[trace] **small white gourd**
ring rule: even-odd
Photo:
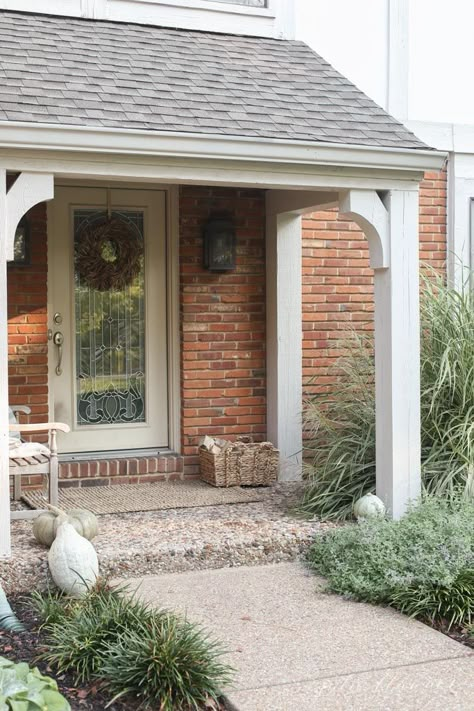
[[[52,544],[48,554],[48,562],[52,577],[55,583],[61,590],[75,598],[80,598],[84,596],[89,588],[95,584],[99,572],[98,557],[93,545],[79,534],[64,516],[57,529],[56,537]]]
[[[382,500],[372,493],[368,493],[356,501],[353,507],[354,516],[358,519],[363,519],[377,517],[383,517],[385,514],[385,506]]]

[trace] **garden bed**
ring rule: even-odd
[[[469,630],[463,627],[453,627],[449,628],[449,625],[445,622],[426,622],[424,623],[460,643],[470,648],[474,649],[474,636]]]
[[[56,674],[44,661],[38,661],[38,657],[44,650],[44,638],[39,630],[40,620],[29,604],[29,596],[10,596],[10,603],[17,616],[25,625],[27,631],[20,633],[7,632],[0,629],[0,655],[17,662],[26,662],[32,667],[37,666],[42,673],[55,679],[61,692],[69,702],[72,711],[103,711],[112,698],[101,687],[100,683],[94,683],[79,687],[74,684],[72,675],[68,673]],[[138,702],[132,699],[117,700],[107,708],[111,711],[137,711],[139,707]],[[225,705],[215,706],[215,711],[225,711]],[[205,711],[212,711],[212,707],[207,706]]]
[[[357,601],[389,606],[419,620],[469,647],[474,647],[474,501],[458,493],[450,499],[426,495],[397,522],[373,515],[366,519],[317,537],[309,553],[309,562],[316,573],[327,579],[329,591]]]
[[[37,658],[43,650],[43,643],[41,635],[38,631],[39,619],[28,606],[28,598],[17,595],[9,599],[11,605],[18,617],[26,625],[26,631],[21,633],[14,633],[0,630],[0,655],[17,662],[27,662],[31,666],[37,666],[43,674],[54,677],[57,682],[59,689],[69,702],[73,711],[103,711],[110,700],[96,684],[85,688],[75,688],[70,674],[55,675],[45,662],[38,662]],[[118,701],[109,707],[110,711],[134,711],[138,705],[131,701]]]

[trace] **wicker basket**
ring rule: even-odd
[[[267,486],[276,481],[278,472],[279,452],[270,442],[256,443],[246,443],[239,441],[230,444],[217,454],[212,454],[205,447],[200,447],[200,475],[202,480],[216,487],[245,486]]]

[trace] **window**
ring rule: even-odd
[[[268,4],[266,0],[218,0],[221,2],[225,2],[233,4],[256,7],[266,8]]]

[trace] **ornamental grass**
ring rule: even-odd
[[[425,491],[446,496],[460,490],[468,497],[474,496],[474,294],[470,286],[471,277],[459,291],[446,286],[439,277],[431,274],[422,279],[421,312],[421,417],[422,479]],[[312,395],[307,399],[304,416],[306,435],[305,477],[307,485],[301,507],[305,513],[327,519],[345,519],[350,517],[354,501],[364,494],[375,491],[375,406],[373,334],[358,334],[354,332],[350,336],[343,355],[337,362],[333,387],[330,393]]]

